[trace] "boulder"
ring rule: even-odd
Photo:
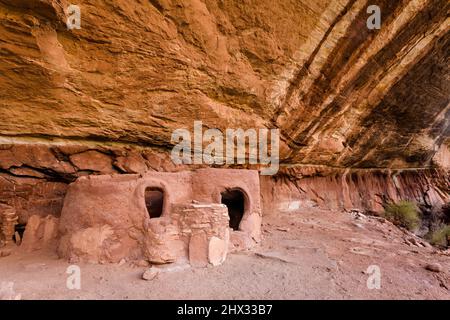
[[[55,249],[57,245],[58,233],[59,219],[51,215],[45,217],[41,217],[37,215],[32,215],[28,220],[23,237],[21,245],[21,249],[22,248],[27,251],[32,251],[46,249]]]

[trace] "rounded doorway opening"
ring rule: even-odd
[[[163,212],[164,202],[164,192],[162,189],[155,187],[147,187],[145,190],[144,195],[146,208],[150,218],[160,218]]]
[[[234,230],[239,230],[239,226],[245,212],[246,204],[246,196],[241,190],[237,189],[227,189],[221,193],[221,203],[226,205],[228,209],[229,219],[229,226]]]

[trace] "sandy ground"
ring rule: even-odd
[[[446,299],[450,299],[450,252],[408,243],[410,236],[388,223],[375,218],[349,213],[314,210],[286,213],[265,217],[263,227],[264,239],[261,245],[250,251],[230,254],[223,265],[213,268],[197,269],[191,268],[178,271],[160,273],[154,280],[148,281],[140,279],[146,268],[134,266],[128,263],[120,265],[93,265],[79,264],[81,271],[81,290],[69,290],[66,286],[68,263],[50,254],[37,253],[29,254],[18,251],[7,257],[0,258],[0,281],[13,281],[16,292],[21,294],[23,299]],[[381,274],[381,289],[368,289],[367,281],[370,276],[366,271],[370,265],[379,266]],[[438,263],[443,271],[435,273],[424,268],[431,263]]]

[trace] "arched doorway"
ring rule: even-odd
[[[146,207],[150,218],[157,218],[161,216],[163,212],[164,202],[164,192],[162,189],[155,187],[147,187],[145,190],[145,195],[144,193]]]
[[[221,203],[226,205],[228,207],[229,219],[229,226],[234,230],[239,230],[239,226],[245,211],[245,195],[241,190],[237,189],[231,189],[221,192]]]

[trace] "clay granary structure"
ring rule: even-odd
[[[176,262],[187,262],[196,267],[221,264],[225,259],[228,252],[250,248],[261,239],[261,212],[259,178],[258,171],[207,168],[193,171],[171,172],[153,172],[144,174],[106,175],[81,177],[69,186],[60,219],[58,252],[60,256],[71,261],[81,261],[95,263],[115,263],[124,259],[128,261],[144,259],[154,264],[160,264]]]

